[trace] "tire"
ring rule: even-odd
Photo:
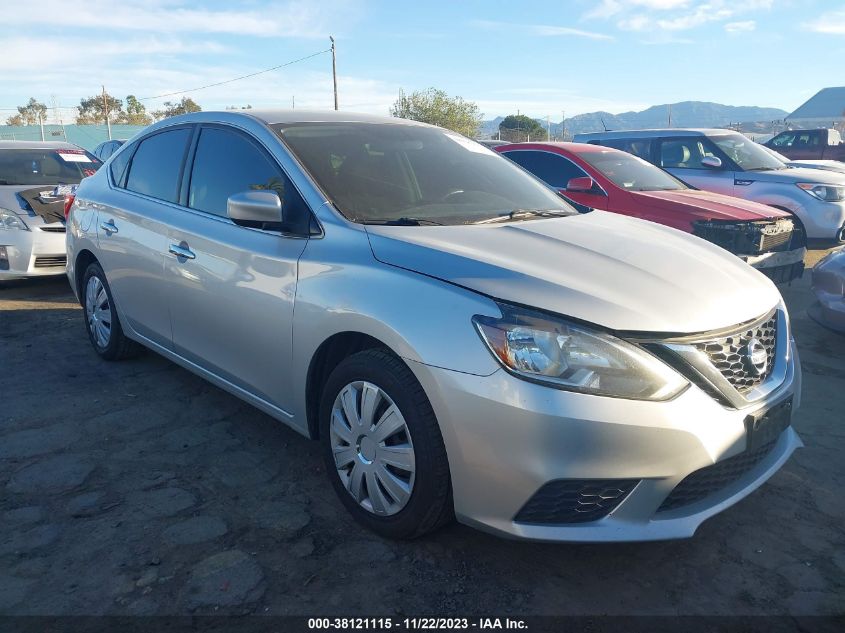
[[[116,361],[135,356],[139,350],[139,346],[124,335],[114,304],[111,291],[104,272],[98,262],[92,262],[87,268],[82,278],[81,291],[81,302],[85,318],[86,329],[93,348],[100,357],[109,361]]]
[[[356,353],[341,361],[328,378],[320,402],[320,437],[328,476],[342,503],[357,521],[382,536],[394,539],[414,539],[435,530],[454,519],[451,483],[446,451],[436,418],[425,392],[408,367],[396,356],[384,349],[371,349]],[[367,424],[367,420],[386,423],[381,425]]]

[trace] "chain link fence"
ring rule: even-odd
[[[84,125],[51,123],[42,125],[32,125],[18,126],[0,125],[0,140],[37,141],[57,141],[73,143],[89,151],[93,150],[100,143],[109,139],[109,130],[105,124],[97,125]],[[111,139],[129,139],[146,126],[139,125],[126,125],[112,124],[111,129]]]

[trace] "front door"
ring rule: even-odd
[[[708,167],[702,164],[702,159],[708,156],[718,156],[716,152],[706,137],[679,137],[665,138],[660,140],[656,149],[657,165],[689,185],[702,190],[729,195],[734,195],[734,182],[735,174],[734,170],[724,163],[720,168]]]
[[[174,351],[190,361],[279,408],[289,411],[291,406],[290,376],[293,308],[296,291],[298,261],[307,243],[307,208],[295,188],[269,154],[245,133],[222,126],[202,126],[192,160],[186,173],[185,208],[171,223],[165,268],[168,281]],[[230,195],[253,189],[269,189],[277,192],[283,200],[283,224],[263,230],[238,226],[227,217],[227,200]]]

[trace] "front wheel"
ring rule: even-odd
[[[357,353],[343,360],[330,375],[322,395],[320,410],[320,434],[328,475],[341,501],[356,520],[385,537],[401,539],[416,538],[436,529],[452,519],[453,513],[450,477],[446,452],[434,412],[421,386],[410,370],[399,358],[385,350],[373,349]]]
[[[124,335],[116,310],[109,285],[104,272],[98,262],[92,262],[86,270],[82,282],[82,306],[84,311],[89,339],[97,354],[106,360],[118,360],[132,356],[137,352],[139,346]]]

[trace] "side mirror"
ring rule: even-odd
[[[577,177],[569,180],[566,187],[565,192],[571,192],[594,193],[595,181],[590,177]]]
[[[715,156],[706,156],[701,159],[701,166],[714,169],[718,169],[722,167],[722,162],[720,158]]]
[[[265,190],[250,190],[231,195],[227,201],[227,214],[230,219],[237,224],[255,228],[263,228],[267,225],[280,226],[282,219],[281,200],[276,192]]]

